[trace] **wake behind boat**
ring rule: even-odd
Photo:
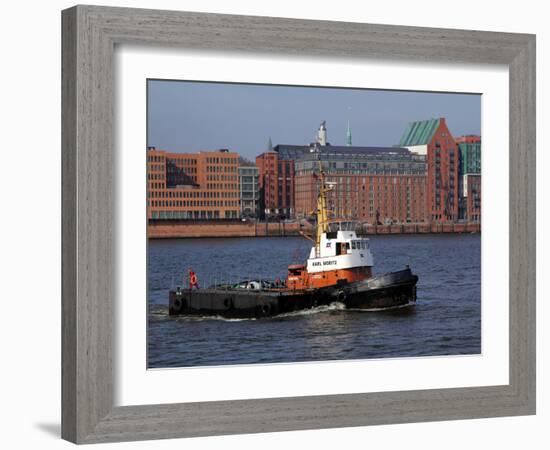
[[[189,288],[177,287],[169,292],[169,315],[216,315],[233,318],[266,317],[339,302],[349,309],[374,310],[415,304],[416,300],[416,285],[418,278],[408,266],[402,270],[376,276],[372,275],[373,259],[368,238],[358,237],[356,233],[357,222],[328,220],[327,195],[334,185],[325,181],[323,168],[319,162],[319,176],[320,184],[317,202],[317,223],[315,239],[307,237],[314,242],[307,263],[289,266],[287,278],[281,282],[273,282],[266,280],[247,280],[233,284],[220,285],[198,290],[197,275],[191,272],[189,276]]]

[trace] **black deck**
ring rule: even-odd
[[[343,303],[348,309],[371,309],[386,308],[414,304],[416,300],[416,284],[419,278],[407,268],[401,271],[389,273],[356,283],[346,283],[322,289],[295,291],[257,290],[235,289],[197,289],[193,290],[177,288],[170,291],[169,298],[169,315],[215,315],[231,318],[257,318],[274,316],[278,314],[312,308],[321,305],[327,305],[337,301]]]

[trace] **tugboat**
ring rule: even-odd
[[[265,280],[248,280],[234,284],[193,290],[193,283],[187,290],[179,286],[169,292],[169,315],[213,315],[231,318],[252,318],[269,317],[284,313],[302,310],[338,302],[348,309],[373,310],[412,305],[416,304],[416,285],[418,278],[408,266],[401,270],[377,276],[372,275],[373,258],[367,238],[358,237],[356,233],[357,222],[328,220],[327,194],[335,184],[326,182],[321,162],[319,162],[320,185],[317,203],[317,223],[315,239],[303,235],[314,242],[307,263],[289,266],[286,282],[276,283]]]

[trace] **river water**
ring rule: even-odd
[[[476,354],[481,353],[481,259],[480,234],[441,234],[437,235],[402,235],[372,236],[370,242],[375,264],[374,274],[402,269],[407,263],[419,277],[416,306],[385,311],[367,312],[342,310],[339,304],[268,319],[242,320],[202,317],[168,317],[168,290],[176,284],[182,284],[189,265],[196,272],[201,286],[228,281],[237,281],[253,278],[283,278],[289,263],[305,261],[310,250],[310,242],[300,237],[272,238],[234,238],[151,240],[148,247],[148,367],[152,368],[376,358]]]

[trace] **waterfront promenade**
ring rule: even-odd
[[[312,225],[306,221],[269,222],[245,221],[195,221],[173,220],[150,220],[148,226],[148,238],[154,239],[211,237],[238,237],[297,236],[301,233],[312,234]],[[459,233],[477,233],[481,231],[481,223],[451,223],[433,222],[431,223],[410,223],[386,225],[370,225],[364,224],[357,234],[368,235],[399,234]]]

